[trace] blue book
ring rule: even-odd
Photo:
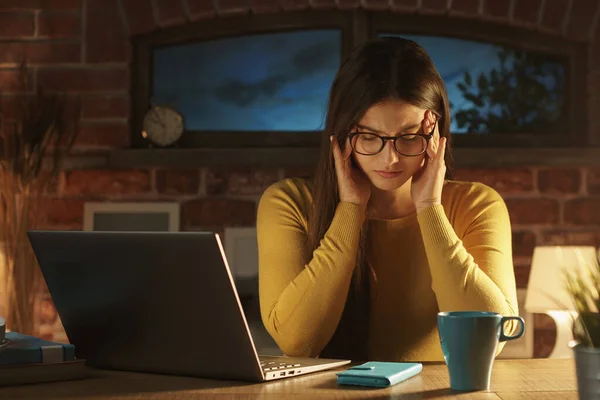
[[[75,360],[75,347],[71,344],[65,344],[47,341],[36,337],[25,335],[15,332],[7,332],[5,335],[5,341],[0,347],[0,366],[33,364],[48,363],[57,363]]]
[[[423,367],[421,363],[399,362],[375,362],[371,361],[360,365],[354,366],[337,374],[337,381],[339,384],[364,386],[373,387],[387,387],[392,386],[408,379],[420,373]]]

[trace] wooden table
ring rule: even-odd
[[[370,398],[387,399],[404,398],[528,399],[577,399],[576,382],[573,360],[534,359],[530,360],[495,360],[490,391],[465,393],[450,391],[446,366],[442,364],[426,364],[419,375],[390,388],[382,389],[357,388],[336,385],[335,370],[264,383],[233,382],[183,377],[111,371],[91,370],[89,379],[73,381],[0,388],[0,399],[92,399],[96,400],[111,399],[198,399],[251,398],[284,399],[291,398],[295,400],[341,398],[347,399]]]

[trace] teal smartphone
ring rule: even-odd
[[[337,384],[354,385],[372,387],[388,387],[394,385],[410,378],[416,375],[422,371],[422,363],[397,362],[369,362],[349,368],[337,374]]]

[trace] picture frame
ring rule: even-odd
[[[180,231],[180,207],[179,203],[173,202],[86,202],[84,205],[84,213],[83,230],[88,231],[104,231],[108,230],[121,231]]]

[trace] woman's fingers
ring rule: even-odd
[[[346,175],[345,173],[347,162],[345,155],[346,151],[342,152],[340,148],[336,139],[332,136],[330,136],[330,140],[332,144],[332,150],[334,158],[334,161],[336,172],[338,179]]]
[[[345,147],[343,153],[343,159],[346,161],[348,161],[352,152],[352,148],[351,146],[349,137],[346,138]]]
[[[445,138],[441,138],[440,141],[439,148],[436,155],[438,161],[443,161],[445,156],[445,152],[446,148],[447,138],[443,137]]]

